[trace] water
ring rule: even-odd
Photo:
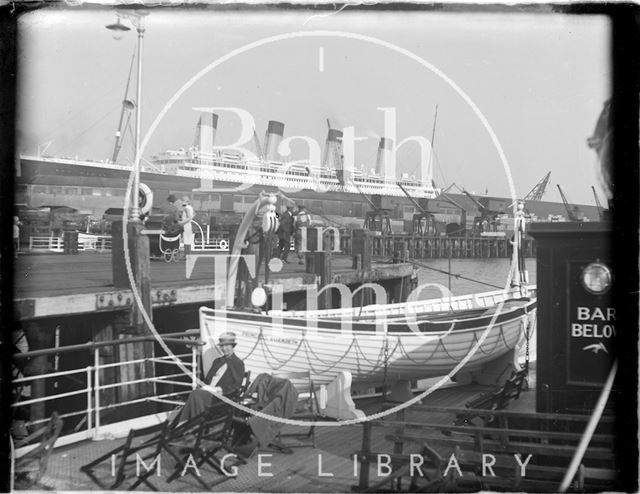
[[[418,283],[437,283],[448,289],[450,284],[450,288],[453,295],[463,295],[500,289],[505,288],[511,265],[510,259],[451,259],[451,273],[463,276],[471,280],[458,278],[434,270],[449,272],[449,259],[435,259],[420,261],[429,268],[418,268]],[[527,258],[524,263],[529,277],[529,284],[536,284],[536,260]],[[530,361],[535,363],[537,354],[537,338],[534,326],[530,338]],[[438,298],[444,295],[436,288],[426,288],[419,295],[419,299]],[[524,364],[525,348],[524,339],[519,347],[518,358],[520,364]]]
[[[451,273],[461,277],[449,276],[442,272],[449,272],[449,259],[433,259],[421,260],[420,263],[428,267],[418,267],[418,284],[429,283],[439,284],[450,290],[455,295],[464,295],[479,292],[491,291],[505,288],[511,265],[510,259],[496,258],[492,259],[451,259]],[[529,277],[529,284],[535,284],[536,266],[536,259],[526,259],[525,264]],[[437,288],[426,288],[420,294],[420,299],[434,298],[442,296]]]

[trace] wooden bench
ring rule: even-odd
[[[512,400],[518,399],[525,385],[528,372],[525,368],[521,370],[513,372],[503,385],[496,390],[489,391],[466,403],[466,411],[457,415],[454,421],[455,425],[473,423],[476,418],[480,419],[483,425],[487,425],[487,415],[484,411],[502,410],[508,407]]]
[[[401,491],[403,478],[409,480],[408,490],[433,490],[451,492],[474,490],[520,490],[538,492],[557,492],[577,447],[590,416],[500,411],[492,410],[493,420],[490,426],[467,424],[452,425],[452,419],[469,409],[451,409],[439,407],[417,406],[398,412],[393,420],[378,420],[364,424],[361,450],[356,453],[361,466],[358,486],[353,489],[363,493],[391,489]],[[589,491],[610,490],[615,488],[616,482],[613,418],[605,415],[599,425],[572,484],[573,491]],[[392,472],[388,475],[381,475],[372,483],[370,468],[380,461],[381,454],[385,462],[389,460]]]

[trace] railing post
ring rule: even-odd
[[[87,366],[86,369],[87,394],[87,426],[88,432],[91,432],[93,425],[93,421],[92,412],[93,414],[92,405],[92,381],[91,366]]]
[[[360,462],[360,470],[359,483],[357,489],[358,491],[363,492],[367,490],[369,486],[369,471],[371,448],[371,436],[372,430],[371,422],[365,422],[363,425],[363,432],[362,449],[361,453],[363,457]]]
[[[94,352],[94,382],[95,404],[96,421],[95,422],[94,438],[98,436],[100,424],[100,380],[99,376],[100,370],[99,353],[99,349],[95,347]]]
[[[192,347],[192,389],[195,390],[197,386],[197,348],[194,344]]]

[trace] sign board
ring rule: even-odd
[[[589,262],[582,262],[572,261],[567,264],[568,274],[566,337],[567,341],[567,384],[583,386],[601,385],[606,380],[613,362],[614,340],[616,335],[615,318],[615,311],[611,295],[611,290],[599,295],[591,293],[584,288],[582,281],[582,272]]]

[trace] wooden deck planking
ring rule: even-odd
[[[269,467],[263,466],[263,473],[272,473],[273,476],[258,476],[259,457],[255,454],[246,465],[239,467],[237,478],[233,478],[212,487],[211,492],[349,492],[351,486],[358,484],[358,477],[353,475],[353,464],[352,455],[360,450],[362,439],[362,424],[345,426],[316,428],[318,448],[305,447],[294,449],[294,454],[286,454],[270,451],[261,451],[262,457],[262,463],[272,463]],[[88,477],[79,470],[80,466],[121,444],[124,439],[112,440],[90,441],[54,450],[49,461],[49,467],[42,483],[56,490],[67,490],[96,491],[100,490]],[[485,391],[488,387],[475,385],[464,385],[436,390],[424,400],[424,405],[460,407],[479,393]],[[167,458],[165,470],[161,477],[154,476],[152,481],[160,491],[173,492],[199,492],[204,489],[189,475],[168,484],[164,481],[170,466]],[[373,428],[372,451],[388,453],[393,452],[393,445],[383,437],[389,432],[383,428]],[[356,403],[369,415],[382,409],[378,398],[367,398]],[[206,468],[201,471],[204,481],[212,483],[222,477]],[[99,470],[100,478],[109,479],[111,465],[106,461]],[[407,420],[420,420],[422,412],[411,411],[410,407],[407,411]],[[522,394],[522,404],[530,403],[535,391],[531,390]],[[332,477],[318,476],[318,455],[322,455],[322,473],[333,473]],[[440,413],[438,417],[430,416],[429,421],[450,421],[450,416]],[[403,454],[418,452],[418,445],[407,445]],[[374,463],[370,471],[372,481],[379,480]]]
[[[129,294],[129,290],[116,290],[112,285],[111,253],[81,253],[76,255],[47,254],[22,256],[15,262],[15,274],[14,297],[17,301],[34,300],[34,313],[23,317],[43,317],[96,311],[96,294],[118,291],[123,293],[125,300]],[[214,268],[210,258],[196,261],[195,268],[188,279],[186,275],[186,263],[182,261],[177,263],[166,263],[162,261],[152,261],[151,266],[152,295],[156,290],[176,290],[176,299],[172,304],[200,303],[212,301],[214,291]],[[332,259],[334,278],[345,283],[394,278],[411,275],[411,265],[374,264],[371,273],[366,277],[351,268],[351,257],[335,255]],[[290,263],[285,265],[281,273],[271,273],[270,280],[282,284],[284,292],[299,291],[302,285],[315,282],[315,275],[304,272],[304,265]]]

